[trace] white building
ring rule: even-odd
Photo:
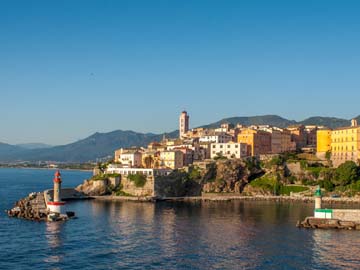
[[[141,167],[142,163],[142,153],[138,151],[123,151],[118,155],[118,159],[116,161],[121,163],[122,165],[130,167]]]
[[[127,168],[121,167],[116,164],[110,164],[107,169],[106,172],[110,174],[117,173],[123,175],[128,175],[141,174],[147,176],[164,176],[168,175],[173,171],[170,169],[155,169],[135,168]]]
[[[212,143],[211,146],[211,152],[210,156],[212,159],[219,156],[223,156],[229,158],[242,158],[247,156],[247,144],[243,143],[238,143],[231,142],[227,143]]]
[[[216,133],[212,135],[207,135],[200,137],[199,142],[202,143],[227,143],[231,141],[233,139],[231,135],[224,133]]]

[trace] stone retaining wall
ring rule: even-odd
[[[360,210],[354,209],[333,209],[333,213],[332,218],[334,219],[338,219],[344,221],[348,221],[359,222],[360,224]]]
[[[121,183],[123,187],[122,190],[127,193],[132,195],[133,196],[139,196],[143,197],[150,196],[156,196],[154,181],[154,177],[152,176],[147,176],[145,185],[142,187],[136,187],[133,181],[130,181],[125,175],[121,175]]]

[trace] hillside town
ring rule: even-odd
[[[152,142],[145,148],[141,147],[123,148],[116,150],[114,156],[114,162],[108,166],[108,173],[131,174],[137,173],[165,175],[176,169],[188,166],[194,163],[207,162],[219,159],[242,159],[250,157],[267,158],[278,154],[292,152],[302,152],[314,154],[321,160],[328,160],[336,167],[349,160],[358,163],[360,146],[360,128],[355,119],[351,121],[351,126],[332,130],[324,126],[308,125],[296,125],[283,128],[267,125],[257,125],[245,126],[240,124],[234,125],[226,122],[215,128],[198,128],[190,129],[190,115],[184,110],[179,117],[179,137],[175,139],[163,137],[162,142]]]

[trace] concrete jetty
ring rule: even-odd
[[[304,221],[297,221],[297,227],[302,228],[308,228],[331,229],[339,229],[356,230],[360,230],[360,209],[327,209],[322,208],[322,196],[320,187],[318,187],[315,193],[315,202],[314,217],[306,217]]]

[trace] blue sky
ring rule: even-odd
[[[190,113],[191,127],[216,121],[225,117],[276,114],[298,121],[314,115],[343,117],[348,119],[359,114],[360,80],[359,72],[360,54],[360,1],[323,0],[313,1],[219,1],[174,1],[105,1],[26,1],[0,1],[0,106],[1,124],[0,141],[9,143],[42,142],[53,144],[64,144],[86,137],[96,131],[105,132],[120,129],[160,133],[176,129],[179,111],[186,109]]]

